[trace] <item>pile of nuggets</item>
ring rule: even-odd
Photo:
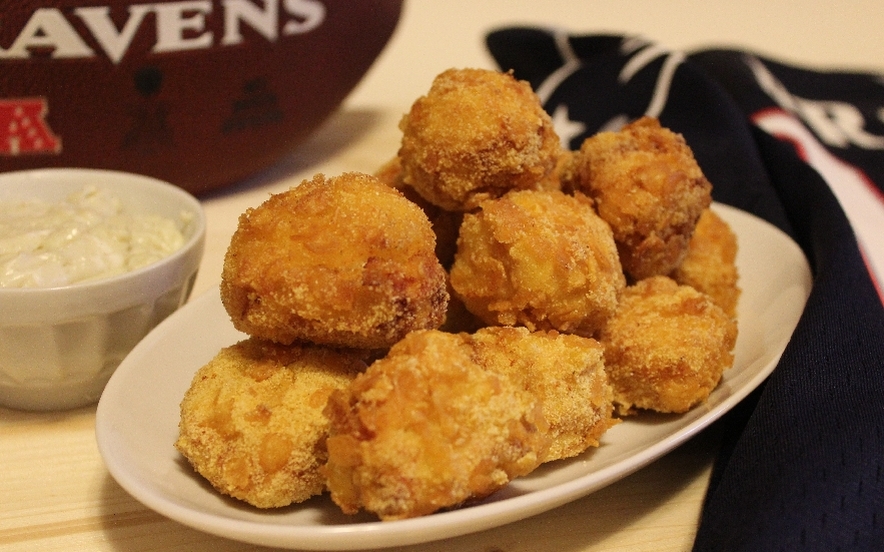
[[[544,463],[580,455],[621,419],[647,410],[680,414],[705,401],[733,360],[737,302],[736,239],[729,226],[710,209],[711,189],[683,138],[646,116],[615,132],[601,132],[587,139],[578,151],[566,151],[530,86],[507,73],[476,69],[452,69],[440,74],[401,120],[402,142],[397,155],[372,174],[318,175],[242,214],[225,257],[220,297],[236,328],[249,336],[224,350],[198,371],[181,404],[180,436],[175,446],[218,491],[262,508],[287,506],[326,492],[346,514],[366,510],[384,521],[421,516],[479,500]]]

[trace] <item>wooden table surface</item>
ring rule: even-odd
[[[744,48],[802,65],[884,71],[884,4],[870,0],[837,3],[826,0],[718,2],[678,0],[665,2],[617,1],[453,1],[407,0],[400,26],[384,53],[339,111],[291,156],[246,182],[203,199],[208,219],[207,252],[193,293],[211,293],[220,281],[221,262],[239,213],[319,171],[331,175],[353,170],[371,172],[396,152],[399,140],[398,121],[414,99],[424,93],[435,75],[448,67],[494,67],[483,46],[483,36],[491,28],[519,24],[556,25],[575,32],[639,34],[673,49],[728,46]],[[94,437],[95,406],[65,412],[31,413],[0,409],[0,551],[212,551],[253,550],[257,547],[193,530],[149,510],[126,493],[108,473],[99,454]],[[719,438],[715,425],[651,465],[591,495],[532,518],[487,531],[423,545],[395,549],[400,551],[507,552],[554,550],[562,552],[597,551],[689,551]]]

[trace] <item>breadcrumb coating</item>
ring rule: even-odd
[[[338,351],[310,346],[285,346],[250,338],[223,349],[196,374],[180,405],[179,436],[174,447],[220,492],[261,508],[279,507],[303,501],[325,491],[325,479],[319,471],[326,458],[325,444],[329,423],[322,411],[332,390],[343,388],[366,367],[360,353]]]
[[[571,161],[574,165],[561,172],[570,180],[566,187],[584,192],[595,200],[598,213],[612,228],[624,271],[635,281],[654,275],[667,275],[679,265],[687,252],[688,244],[700,215],[711,203],[711,185],[705,177],[683,137],[660,125],[657,119],[644,117],[615,132],[600,132],[586,139]]]
[[[478,212],[465,214],[460,230],[457,253],[450,274],[451,286],[468,310],[490,325],[523,325],[532,330],[555,330],[591,337],[615,310],[619,296],[626,284],[610,227],[595,213],[591,200],[579,193],[571,196],[558,191],[540,191],[524,190],[511,192],[501,198],[484,202]]]
[[[446,270],[450,269],[456,250],[456,242],[463,217],[463,213],[459,211],[447,211],[427,201],[410,186],[403,181],[402,174],[402,167],[400,158],[396,156],[385,163],[374,173],[382,182],[400,191],[405,197],[413,202],[422,209],[430,221],[436,238],[436,254],[441,264]]]
[[[385,521],[419,516],[459,505],[469,500],[484,497],[507,484],[511,479],[532,472],[545,458],[549,443],[539,400],[505,377],[484,369],[475,361],[466,335],[429,330],[412,332],[390,350],[387,356],[376,361],[345,390],[332,393],[326,411],[332,423],[327,443],[329,456],[325,470],[332,499],[346,513],[355,513],[363,508]]]
[[[508,377],[542,402],[543,414],[549,426],[547,433],[551,441],[545,462],[576,456],[591,447],[599,447],[599,438],[618,421],[613,418],[613,393],[605,371],[603,346],[595,339],[549,331],[531,332],[523,327],[486,327],[475,332],[469,339],[476,352],[476,358],[485,369]]]
[[[435,235],[423,210],[374,176],[348,172],[332,179],[320,174],[285,192],[273,195],[257,208],[249,209],[241,216],[223,263],[221,299],[236,328],[247,334],[285,344],[306,341],[324,345],[359,348],[387,348],[413,329],[437,328],[444,320],[448,297],[445,271],[435,255]]]
[[[710,208],[702,213],[690,242],[687,254],[682,262],[670,276],[680,284],[688,285],[708,295],[731,317],[736,317],[737,305],[741,292],[738,282],[738,271],[735,263],[738,245],[736,236],[727,223]]]
[[[718,384],[724,371],[733,365],[733,350],[737,335],[737,323],[708,297],[689,286],[681,286],[666,276],[654,276],[627,288],[623,295],[617,312],[608,322],[598,338],[605,348],[605,365],[614,393],[614,400],[621,414],[631,413],[634,408],[670,413],[683,413],[704,401]]]
[[[604,368],[602,346],[593,339],[554,332],[531,332],[523,327],[487,327],[472,334],[435,331],[414,332],[392,348],[386,357],[374,363],[344,391],[333,393],[326,411],[333,422],[328,441],[329,459],[325,470],[333,500],[346,512],[354,513],[363,508],[386,520],[419,516],[486,496],[520,475],[526,475],[541,463],[575,456],[598,444],[602,434],[618,422],[613,419],[613,397]]]
[[[435,78],[428,93],[415,101],[410,110],[401,120],[402,140],[399,152],[405,183],[411,186],[428,201],[449,211],[468,211],[478,206],[481,201],[501,195],[511,189],[547,189],[559,185],[552,175],[562,146],[550,118],[527,82],[517,80],[509,73],[480,69],[448,69]]]

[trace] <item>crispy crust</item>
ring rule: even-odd
[[[347,173],[332,179],[319,175],[287,191],[270,197],[265,203],[242,214],[225,257],[220,297],[236,328],[250,335],[286,344],[303,341],[333,346],[364,348],[387,348],[413,329],[436,328],[443,322],[448,299],[445,272],[435,254],[435,238],[429,221],[419,207],[371,175]]]
[[[530,332],[525,327],[487,327],[477,331],[468,339],[476,351],[474,355],[485,369],[506,376],[541,401],[551,443],[545,462],[576,456],[591,447],[599,447],[599,439],[608,429],[617,423],[613,418],[613,394],[604,367],[603,346],[593,339],[551,331]]]
[[[614,393],[614,400],[621,413],[629,413],[635,408],[675,413],[681,413],[706,400],[719,381],[723,372],[733,364],[733,349],[737,335],[737,323],[707,296],[688,286],[680,286],[668,277],[656,276],[641,281],[625,290],[617,312],[608,322],[599,339],[605,347],[605,364]]]
[[[411,333],[344,390],[331,395],[327,412],[333,423],[328,441],[329,459],[325,470],[333,500],[348,514],[367,509],[385,520],[420,516],[488,495],[519,475],[525,475],[544,462],[575,456],[598,443],[601,435],[618,421],[613,419],[612,391],[604,369],[602,345],[592,339],[552,332],[529,332],[526,328],[488,327],[471,334],[428,331]]]
[[[491,325],[523,325],[531,329],[552,329],[591,337],[614,311],[625,282],[610,227],[594,213],[591,200],[580,194],[570,196],[558,191],[513,191],[501,198],[484,202],[479,212],[466,214],[460,230],[457,253],[450,274],[452,289],[471,312]]]
[[[656,119],[644,117],[628,125],[618,132],[601,132],[586,139],[572,161],[573,165],[564,174],[570,181],[567,186],[590,195],[595,200],[598,214],[611,225],[624,271],[635,281],[654,275],[667,275],[680,264],[688,249],[688,244],[700,215],[711,203],[711,185],[702,172],[682,136],[662,127]]]
[[[397,156],[384,163],[374,174],[383,182],[400,191],[404,196],[422,209],[430,221],[436,238],[436,254],[444,268],[449,269],[452,263],[456,250],[456,242],[463,217],[463,213],[459,211],[449,211],[431,203],[425,199],[403,180],[401,159]]]
[[[475,361],[466,334],[451,334],[439,331],[420,331],[411,333],[393,347],[385,358],[376,361],[345,390],[331,395],[326,412],[332,423],[328,444],[329,457],[325,472],[333,501],[347,514],[363,509],[376,513],[383,521],[424,515],[490,494],[514,478],[529,473],[545,459],[548,443],[540,401],[505,377],[484,369]]]
[[[182,402],[178,438],[174,447],[220,492],[261,508],[279,507],[303,501],[325,490],[325,480],[319,470],[327,458],[324,445],[329,423],[323,412],[329,394],[335,389],[344,388],[365,366],[361,353],[334,351],[317,347],[284,346],[251,338],[220,350],[218,355],[197,372]]]
[[[738,271],[735,263],[738,246],[736,236],[725,221],[711,210],[707,209],[701,216],[691,239],[687,254],[678,268],[670,276],[680,284],[688,285],[708,295],[731,317],[736,317],[737,305],[741,291],[738,282]]]
[[[450,69],[436,76],[428,93],[417,100],[399,124],[403,134],[399,156],[402,162],[403,180],[428,201],[449,211],[469,211],[485,199],[498,197],[510,189],[531,189],[557,187],[558,183],[552,176],[561,147],[550,118],[527,82],[517,80],[509,73],[480,69]]]

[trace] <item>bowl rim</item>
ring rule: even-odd
[[[187,223],[193,228],[181,247],[169,255],[134,270],[111,276],[59,286],[43,287],[0,287],[0,301],[9,300],[15,297],[34,299],[43,296],[54,296],[59,297],[69,294],[81,294],[99,289],[126,288],[163,265],[182,262],[196,251],[198,260],[202,257],[206,235],[206,216],[202,205],[196,197],[184,189],[162,180],[144,175],[113,170],[80,168],[42,168],[0,173],[0,190],[6,185],[13,182],[64,180],[72,183],[78,179],[98,178],[104,180],[118,179],[149,192],[155,191],[181,202],[182,209],[190,213],[194,217]],[[89,182],[81,182],[83,186]]]

